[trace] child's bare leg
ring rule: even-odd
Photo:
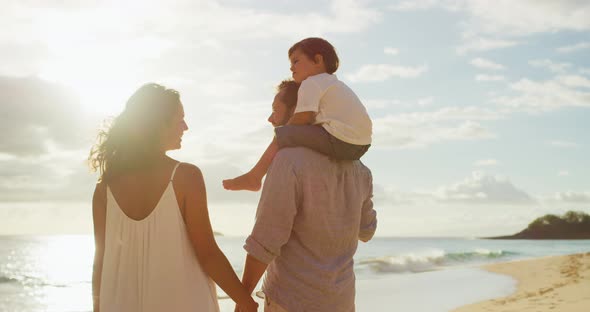
[[[255,166],[247,173],[233,179],[223,180],[223,185],[226,190],[243,190],[258,191],[261,187],[261,182],[277,152],[279,148],[275,138],[273,140]]]

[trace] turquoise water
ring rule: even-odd
[[[483,264],[555,255],[590,252],[590,240],[567,241],[563,240],[538,241],[518,240],[488,240],[453,238],[376,238],[366,244],[360,244],[355,258],[357,279],[357,311],[381,298],[370,297],[382,293],[371,289],[374,284],[387,287],[391,289],[389,299],[405,307],[412,307],[412,311],[444,311],[463,304],[509,293],[513,286],[509,278],[501,278],[474,268]],[[91,274],[93,255],[93,238],[89,236],[0,236],[0,311],[91,311]],[[244,237],[217,237],[218,243],[240,276],[245,254],[242,248]],[[231,301],[220,300],[222,310],[230,311]],[[424,302],[423,294],[439,294]],[[393,311],[389,305],[381,311]],[[440,293],[449,293],[443,297]]]

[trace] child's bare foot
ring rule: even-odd
[[[250,172],[233,179],[223,180],[223,185],[226,190],[233,190],[235,191],[240,190],[259,191],[261,187],[261,179],[255,177],[255,175]]]

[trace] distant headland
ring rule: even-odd
[[[528,227],[520,232],[513,235],[494,237],[489,237],[486,239],[590,239],[590,215],[577,211],[569,211],[562,216],[559,216],[551,214],[538,218],[528,225]]]

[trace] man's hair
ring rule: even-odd
[[[335,49],[329,42],[321,38],[311,37],[302,40],[296,43],[290,48],[288,52],[288,56],[291,56],[294,51],[298,49],[309,58],[314,61],[314,57],[318,54],[322,56],[324,61],[327,73],[332,74],[338,70],[339,64],[339,59],[335,50]]]
[[[294,81],[295,80],[288,80],[283,80],[277,87],[277,92],[283,91],[281,99],[287,106],[288,109],[291,109],[295,107],[297,103],[297,99],[299,84]]]

